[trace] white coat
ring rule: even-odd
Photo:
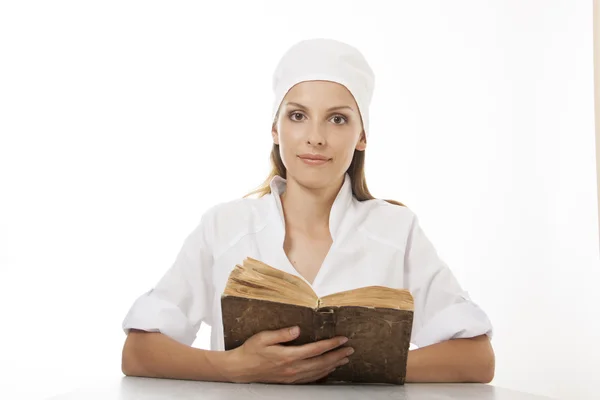
[[[484,334],[492,336],[492,326],[485,312],[468,297],[447,265],[439,258],[434,247],[424,233],[415,214],[408,208],[390,204],[382,200],[371,200],[360,202],[352,195],[350,177],[346,175],[344,183],[333,204],[330,216],[330,229],[333,243],[311,287],[319,297],[337,292],[370,285],[379,285],[409,289],[414,298],[415,308],[411,344],[421,347],[454,338],[466,338]],[[272,194],[256,199],[248,198],[222,203],[205,212],[199,224],[188,236],[174,262],[154,287],[136,299],[124,319],[121,327],[126,333],[132,328],[153,332],[160,332],[186,345],[192,345],[203,322],[211,326],[211,350],[224,350],[220,298],[231,270],[249,256],[302,278],[290,263],[283,249],[285,224],[279,195],[285,190],[286,180],[276,176],[271,182]]]

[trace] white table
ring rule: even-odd
[[[113,400],[180,399],[225,400],[245,399],[314,400],[326,399],[331,400],[379,399],[414,400],[446,400],[455,399],[478,400],[548,400],[548,397],[538,396],[481,384],[407,384],[403,386],[377,385],[343,385],[339,384],[321,385],[279,385],[257,384],[238,384],[129,377],[104,382],[51,398],[53,400]]]

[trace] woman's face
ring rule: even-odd
[[[353,96],[342,84],[326,81],[305,81],[294,86],[285,96],[280,107],[278,117],[274,124],[272,133],[274,142],[280,146],[280,154],[287,171],[287,177],[293,179],[304,186],[316,189],[340,183],[352,160],[355,150],[364,151],[366,144],[360,114]]]

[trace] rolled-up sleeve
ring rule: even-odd
[[[210,306],[213,291],[211,278],[212,254],[210,246],[207,239],[210,235],[203,217],[200,223],[186,238],[174,262],[154,287],[137,298],[127,313],[122,323],[122,328],[127,335],[130,329],[136,329],[151,332],[160,332],[186,345],[192,345],[203,321],[209,318]]]
[[[447,340],[458,338],[469,338],[485,334],[491,337],[493,332],[491,323],[485,312],[473,301],[463,289],[450,269],[444,261],[440,259],[435,248],[420,226],[418,218],[414,216],[408,237],[405,258],[405,281],[414,298],[415,308],[411,342],[419,347],[423,347]]]

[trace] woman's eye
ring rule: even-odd
[[[333,122],[338,125],[342,123],[348,122],[346,121],[348,120],[344,117],[345,116],[337,115],[333,117]]]
[[[296,112],[294,113],[293,113],[289,116],[295,121],[300,121],[302,119],[303,115],[301,113]],[[296,118],[297,117],[299,118]]]

